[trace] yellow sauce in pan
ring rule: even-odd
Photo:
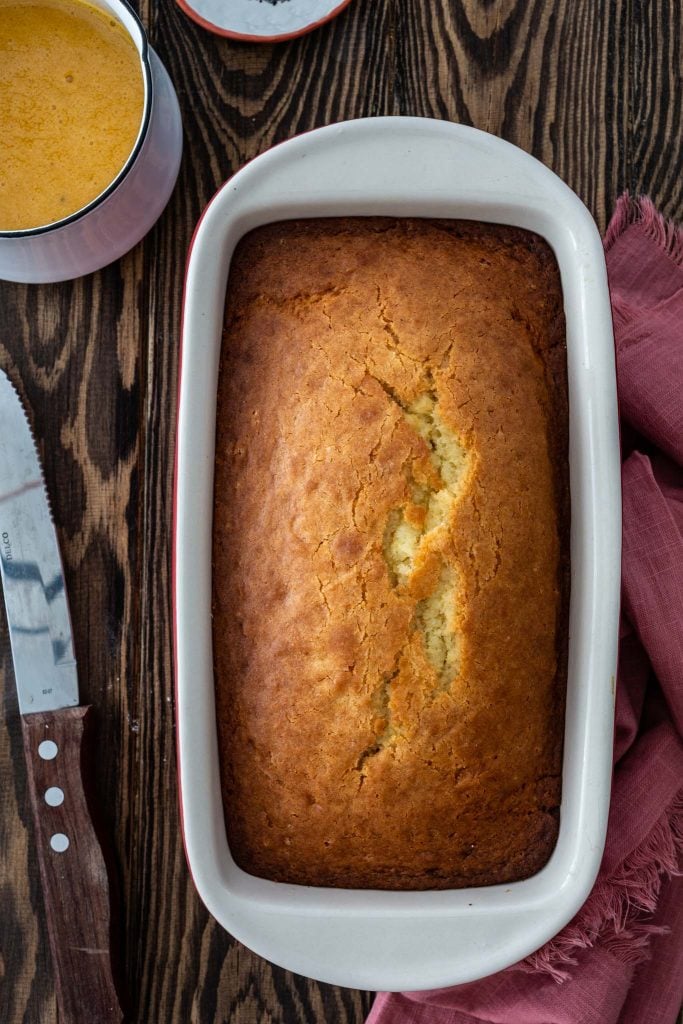
[[[0,0],[0,230],[26,229],[52,223],[80,210],[105,190],[121,170],[134,147],[143,116],[144,86],[139,54],[131,38],[115,18],[79,0]]]

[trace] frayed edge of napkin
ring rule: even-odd
[[[617,292],[611,293],[612,320],[615,327],[625,327],[630,324],[638,322],[642,317],[642,308],[638,306],[629,304],[624,297]]]
[[[607,229],[603,243],[605,251],[608,252],[623,232],[632,225],[639,225],[646,236],[653,240],[677,265],[683,267],[683,229],[662,216],[647,196],[632,197],[627,191],[619,199]]]
[[[647,837],[610,876],[598,880],[586,902],[574,919],[550,942],[515,967],[520,970],[531,973],[542,972],[561,982],[572,976],[567,968],[577,964],[577,954],[581,950],[598,944],[622,963],[634,965],[647,959],[649,943],[653,935],[661,934],[667,930],[648,923],[647,918],[656,908],[661,885],[665,879],[682,873],[679,866],[683,850],[683,790],[662,816]]]

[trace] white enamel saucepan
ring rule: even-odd
[[[25,230],[0,231],[0,279],[28,283],[46,283],[72,279],[95,271],[119,258],[141,240],[160,216],[168,201],[177,178],[182,152],[182,125],[178,101],[168,73],[147,40],[142,24],[126,0],[88,0],[92,5],[100,8],[117,19],[130,36],[138,52],[144,84],[144,107],[136,141],[124,166],[104,191],[84,207],[59,221]]]

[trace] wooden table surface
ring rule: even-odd
[[[498,133],[546,162],[578,192],[603,230],[617,197],[624,189],[649,193],[666,215],[683,219],[681,3],[675,0],[355,0],[337,20],[301,40],[277,45],[238,44],[212,36],[187,19],[171,0],[144,0],[141,11],[152,41],[174,80],[184,117],[185,153],[178,186],[159,224],[136,250],[102,272],[69,284],[47,286],[0,285],[0,365],[10,373],[31,410],[65,557],[83,696],[100,710],[97,789],[115,841],[121,879],[125,969],[137,1024],[257,1024],[343,1024],[362,1021],[372,996],[333,988],[275,969],[239,945],[210,919],[195,893],[184,862],[177,809],[170,592],[171,504],[180,305],[185,257],[194,224],[216,187],[253,156],[296,133],[337,120],[377,114],[408,114],[450,119]],[[0,779],[0,1020],[5,1024],[49,1024],[56,1020],[52,976],[28,807],[16,700],[4,624],[0,628]]]

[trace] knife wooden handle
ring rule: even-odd
[[[32,714],[22,718],[24,745],[39,864],[55,978],[55,986],[60,1024],[119,1024],[123,1019],[112,963],[110,881],[106,863],[93,825],[86,795],[89,772],[87,761],[87,738],[92,716],[90,707],[75,707],[57,711]]]

